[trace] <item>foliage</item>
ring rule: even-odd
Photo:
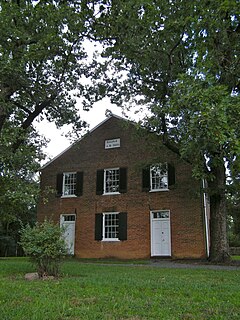
[[[227,208],[229,224],[228,234],[229,236],[229,245],[235,247],[240,247],[240,189],[239,176],[234,179],[231,179],[229,184],[228,187]]]
[[[170,136],[174,136],[179,144],[181,154],[184,158],[189,159],[194,165],[194,171],[197,176],[201,178],[206,178],[210,181],[215,178],[212,169],[225,159],[227,167],[231,175],[232,180],[238,173],[239,165],[240,145],[239,141],[240,133],[239,129],[240,109],[240,97],[236,95],[231,96],[226,86],[222,85],[211,79],[203,79],[200,77],[193,80],[191,76],[183,76],[179,81],[174,90],[169,102],[169,107],[167,110],[170,117],[177,120],[176,125],[169,129]]]
[[[90,25],[91,12],[84,3],[64,1],[28,1],[9,1],[1,3],[0,18],[0,26],[3,31],[0,42],[0,62],[1,110],[0,130],[6,130],[10,127],[15,130],[16,140],[14,145],[12,138],[9,142],[15,149],[23,139],[24,140],[28,129],[32,130],[31,126],[36,118],[40,122],[44,116],[50,121],[55,121],[58,126],[73,123],[78,129],[85,124],[79,118],[71,93],[72,90],[80,90],[76,93],[81,94],[82,86],[77,82],[86,71],[86,50],[83,44],[84,40],[87,36],[87,25]]]
[[[80,3],[76,1],[56,1],[12,0],[0,2],[0,27],[1,31],[0,44],[0,223],[3,234],[12,237],[9,225],[21,220],[21,216],[26,214],[27,207],[31,208],[36,205],[38,190],[35,174],[39,168],[39,163],[44,157],[41,151],[46,142],[39,134],[35,127],[36,123],[45,119],[56,123],[57,128],[69,123],[79,136],[81,129],[86,127],[86,123],[80,118],[74,96],[84,95],[84,87],[80,81],[87,71],[87,51],[85,40],[89,38],[89,32],[93,18],[93,10],[87,0]]]
[[[146,119],[144,124],[161,135],[163,143],[172,150],[180,155],[187,161],[193,163],[193,172],[197,177],[206,179],[208,183],[208,192],[211,198],[211,259],[218,261],[228,259],[228,249],[226,235],[226,174],[225,165],[227,165],[232,177],[239,173],[240,164],[239,159],[240,149],[239,140],[240,136],[239,125],[240,108],[238,95],[239,91],[239,63],[240,27],[238,1],[233,0],[225,1],[193,1],[181,0],[148,1],[133,0],[112,3],[102,0],[102,10],[96,32],[106,47],[104,54],[107,59],[107,64],[112,66],[113,70],[110,75],[113,79],[109,85],[106,80],[105,66],[101,67],[105,75],[95,80],[102,86],[105,84],[107,94],[111,97],[113,102],[146,104],[153,115]]]
[[[26,313],[29,318],[38,320],[75,319],[162,319],[214,319],[235,320],[239,319],[240,296],[239,287],[239,270],[220,270],[218,265],[218,270],[181,268],[177,269],[170,269],[147,266],[115,265],[84,264],[73,259],[65,262],[62,267],[63,276],[60,281],[38,281],[26,282],[22,276],[27,272],[31,272],[30,266],[22,259],[6,260],[0,260],[0,276],[1,282],[0,298],[1,302],[0,309],[2,319],[10,319],[21,320],[26,319]]]
[[[14,154],[6,147],[0,154],[0,230],[1,244],[0,255],[6,256],[7,255],[19,255],[23,251],[18,247],[19,235],[18,231],[22,225],[29,223],[32,225],[36,218],[36,203],[38,198],[39,190],[38,176],[35,173],[39,166],[36,157],[35,148],[31,151],[26,147],[24,146]]]
[[[22,203],[16,204],[12,204],[11,208],[7,202],[5,209],[1,207],[0,213],[1,217],[0,224],[0,256],[23,256],[23,250],[19,244],[20,238],[19,231],[23,225],[28,224],[32,226],[36,220],[36,206],[30,207],[27,203],[25,207]]]
[[[39,162],[43,157],[40,149],[42,145],[41,143],[37,146],[33,146],[31,140],[27,140],[25,144],[20,147],[16,152],[12,152],[10,145],[6,135],[4,135],[2,141],[0,156],[0,230],[1,244],[0,255],[19,255],[23,251],[18,247],[19,235],[18,231],[22,224],[30,223],[32,225],[36,218],[36,207],[39,191],[38,175],[35,173],[39,168]]]
[[[22,228],[21,233],[21,238],[20,243],[26,255],[30,256],[32,260],[37,266],[39,276],[42,277],[46,275],[58,276],[60,263],[62,259],[67,253],[65,242],[63,236],[63,230],[57,225],[52,222],[46,220],[42,223],[37,223],[32,228],[29,224]]]

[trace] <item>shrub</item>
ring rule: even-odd
[[[235,234],[231,233],[229,235],[229,246],[232,247],[240,247],[240,235]]]
[[[32,227],[28,225],[22,228],[20,232],[20,243],[26,255],[30,257],[33,263],[37,265],[37,270],[39,277],[48,276],[58,276],[59,274],[60,263],[63,258],[67,253],[66,245],[63,236],[64,229],[61,228],[57,225],[50,221],[45,220],[43,223],[37,223]]]

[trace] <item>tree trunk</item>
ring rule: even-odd
[[[212,168],[212,172],[215,176],[214,180],[209,182],[210,202],[210,261],[215,262],[226,262],[230,260],[229,249],[227,237],[227,222],[226,205],[225,184],[225,180],[226,180],[224,163],[220,164],[218,162],[218,166]]]

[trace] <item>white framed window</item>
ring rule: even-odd
[[[104,169],[104,194],[114,194],[119,193],[120,181],[120,168],[111,168],[109,169]]]
[[[76,215],[74,214],[62,214],[61,217],[61,221],[64,222],[74,222],[76,219]]]
[[[157,211],[152,211],[152,219],[169,219],[170,217],[170,210],[161,210]]]
[[[162,163],[164,164],[156,164],[151,166],[150,169],[150,191],[168,190],[168,167],[167,163]]]
[[[76,195],[76,180],[77,182],[76,175],[77,177],[76,172],[66,172],[68,173],[63,173],[63,185],[62,196],[64,197],[68,197],[70,196],[75,197]]]
[[[112,212],[110,213],[103,213],[103,236],[102,240],[105,241],[119,241],[119,212]]]

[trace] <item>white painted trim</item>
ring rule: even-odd
[[[62,195],[61,198],[75,198],[78,196],[74,195]]]
[[[119,192],[111,192],[107,193],[103,193],[102,195],[104,196],[113,195],[118,195],[122,193]]]
[[[153,193],[156,192],[160,192],[169,191],[170,189],[165,188],[163,189],[158,189],[150,190],[148,191]]]
[[[90,134],[106,122],[112,117],[120,119],[120,120],[129,121],[128,119],[125,119],[117,115],[113,114],[112,115],[108,117],[101,122],[92,129],[90,130],[79,139],[75,141],[75,142],[65,149],[59,154],[52,159],[40,168],[40,171],[44,169],[53,162],[61,156],[67,151],[70,149],[76,144],[82,140],[88,135]]]
[[[113,170],[118,170],[119,172],[119,184],[120,182],[120,167],[116,167],[114,168],[105,168],[104,171],[104,180],[103,191],[103,195],[111,195],[120,194],[120,192],[119,191],[113,192],[106,192],[106,171]]]
[[[64,194],[65,184],[65,175],[69,174],[73,174],[77,175],[77,171],[76,173],[75,171],[73,172],[63,172],[63,177],[62,190],[62,194],[61,198],[67,198],[76,197],[76,194],[72,194],[68,195]],[[76,184],[77,182],[77,176],[76,177]]]
[[[74,213],[62,213],[60,216],[60,225],[61,227],[61,223],[66,221],[63,220],[64,216],[75,216],[75,220],[73,221],[76,221],[76,214]]]
[[[105,242],[116,242],[120,241],[119,238],[105,238],[104,233],[105,235],[105,215],[109,215],[118,214],[121,212],[104,212],[102,213],[103,217],[102,222],[103,223],[102,228],[102,241]],[[118,226],[119,228],[119,223]]]
[[[74,213],[70,214],[72,213],[68,213],[64,214],[64,213],[60,215],[60,225],[61,229],[64,225],[74,225],[74,227],[73,242],[71,243],[71,247],[69,248],[67,248],[73,252],[69,253],[73,255],[75,254],[75,249],[76,233],[76,214]],[[75,217],[74,221],[66,221],[64,220],[64,216],[73,216]]]
[[[167,162],[162,162],[164,163],[156,163],[151,165],[150,168],[150,188],[149,192],[167,191],[169,191],[168,186],[169,182],[168,179],[169,181],[168,174],[168,166]],[[162,165],[166,165],[167,171],[167,176],[166,174],[167,180],[167,187],[165,188],[155,189],[154,190],[152,186],[153,184],[153,179],[152,172],[154,171],[153,168],[154,167],[158,166],[161,167]],[[164,175],[163,177],[165,177]]]

